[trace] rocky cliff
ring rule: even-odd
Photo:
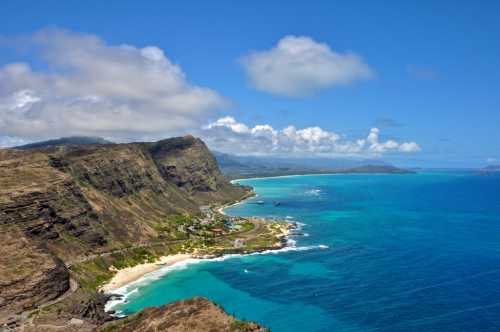
[[[230,184],[221,174],[214,158],[202,141],[191,136],[163,140],[155,143],[134,143],[128,144],[52,146],[45,148],[22,150],[9,149],[0,151],[0,272],[0,319],[14,313],[28,310],[68,292],[70,276],[67,267],[85,257],[159,240],[158,226],[169,216],[175,214],[196,214],[200,205],[211,203],[223,203],[238,199],[246,194],[245,189]]]
[[[224,312],[221,308],[204,298],[197,297],[192,299],[177,302],[159,307],[147,308],[139,313],[116,322],[112,322],[105,325],[101,328],[101,332],[110,332],[114,331],[127,332],[144,332],[148,331],[165,332],[183,332],[185,331],[198,332],[267,332],[268,330],[259,326],[255,323],[238,320]]]

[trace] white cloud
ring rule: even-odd
[[[414,142],[406,142],[400,143],[394,140],[380,141],[380,129],[372,128],[366,138],[362,138],[354,140],[348,140],[338,133],[328,131],[316,126],[299,129],[291,125],[280,130],[274,128],[268,124],[257,125],[252,128],[243,123],[238,122],[232,117],[226,116],[203,127],[203,131],[201,134],[210,147],[220,151],[239,154],[270,155],[287,155],[291,154],[298,155],[337,156],[341,155],[360,156],[378,156],[385,153],[394,152],[412,153],[420,151],[418,144]]]
[[[245,125],[241,123],[236,122],[236,120],[230,116],[226,116],[226,117],[221,118],[214,122],[209,124],[210,125],[205,126],[205,129],[210,129],[218,127],[223,127],[228,128],[233,132],[242,134],[243,133],[249,133],[250,129]]]
[[[182,69],[168,59],[160,48],[153,46],[139,48],[128,45],[109,45],[96,36],[76,33],[55,29],[41,31],[23,40],[25,44],[36,50],[47,66],[42,70],[34,70],[28,63],[13,63],[0,67],[0,133],[5,136],[17,137],[40,138],[73,135],[98,135],[119,138],[137,138],[173,135],[178,130],[200,125],[200,121],[212,110],[223,107],[227,102],[215,91],[189,83]]]
[[[403,143],[399,146],[399,150],[403,152],[417,152],[421,150],[421,148],[414,142],[410,142],[408,143]]]
[[[490,157],[486,159],[486,162],[490,164],[493,164],[498,162],[498,160],[499,159]]]
[[[279,95],[294,97],[310,95],[316,91],[336,85],[345,85],[361,79],[368,79],[373,77],[373,72],[368,65],[364,63],[361,57],[353,53],[338,53],[334,51],[326,44],[317,42],[311,38],[294,36],[289,35],[281,39],[275,47],[269,50],[251,53],[242,58],[242,64],[251,83],[256,89]]]

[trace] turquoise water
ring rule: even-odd
[[[270,254],[228,258],[223,261],[202,262],[172,271],[162,277],[156,277],[128,287],[128,302],[114,307],[128,314],[149,306],[162,304],[196,295],[203,295],[219,303],[229,312],[240,318],[255,320],[271,328],[273,332],[300,331],[500,331],[500,175],[480,175],[472,173],[426,173],[403,175],[355,175],[305,176],[247,180],[240,182],[255,187],[259,197],[228,209],[228,214],[285,217],[305,224],[302,230],[309,236],[297,237],[295,250]],[[265,200],[265,205],[251,204],[256,200]],[[273,206],[272,201],[281,201],[281,206]]]

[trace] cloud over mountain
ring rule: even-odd
[[[379,128],[372,128],[366,138],[361,138],[353,140],[348,140],[344,136],[334,132],[328,131],[316,126],[299,129],[293,126],[278,130],[267,124],[250,127],[243,123],[236,121],[233,117],[227,116],[210,123],[203,127],[202,135],[212,149],[239,154],[270,155],[299,155],[336,156],[377,156],[385,153],[396,152],[408,153],[421,151],[419,145],[415,142],[398,142],[394,140],[381,141]]]
[[[361,57],[353,53],[339,53],[333,50],[326,44],[317,42],[311,38],[307,37],[290,35],[284,37],[272,49],[250,53],[242,58],[241,62],[251,83],[256,89],[278,95],[293,97],[307,96],[317,91],[337,85],[345,85],[361,79],[368,79],[374,76],[372,69],[365,63]]]
[[[158,135],[168,136],[178,129],[199,126],[200,116],[224,106],[227,102],[218,93],[210,89],[191,84],[180,67],[172,62],[159,47],[153,46],[140,48],[129,45],[109,45],[97,36],[49,28],[22,40],[23,44],[36,52],[35,56],[44,63],[39,71],[26,62],[10,63],[0,68],[0,131],[4,136],[38,138],[74,135],[94,135],[133,138]]]

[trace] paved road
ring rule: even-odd
[[[79,257],[75,258],[70,261],[65,262],[66,267],[69,268],[74,265],[95,259],[101,257],[106,257],[112,255],[112,254],[128,252],[135,249],[142,248],[147,248],[156,246],[160,246],[179,243],[187,241],[183,239],[181,240],[171,240],[160,242],[154,241],[156,242],[145,242],[128,247],[119,249],[116,249],[106,252]]]

